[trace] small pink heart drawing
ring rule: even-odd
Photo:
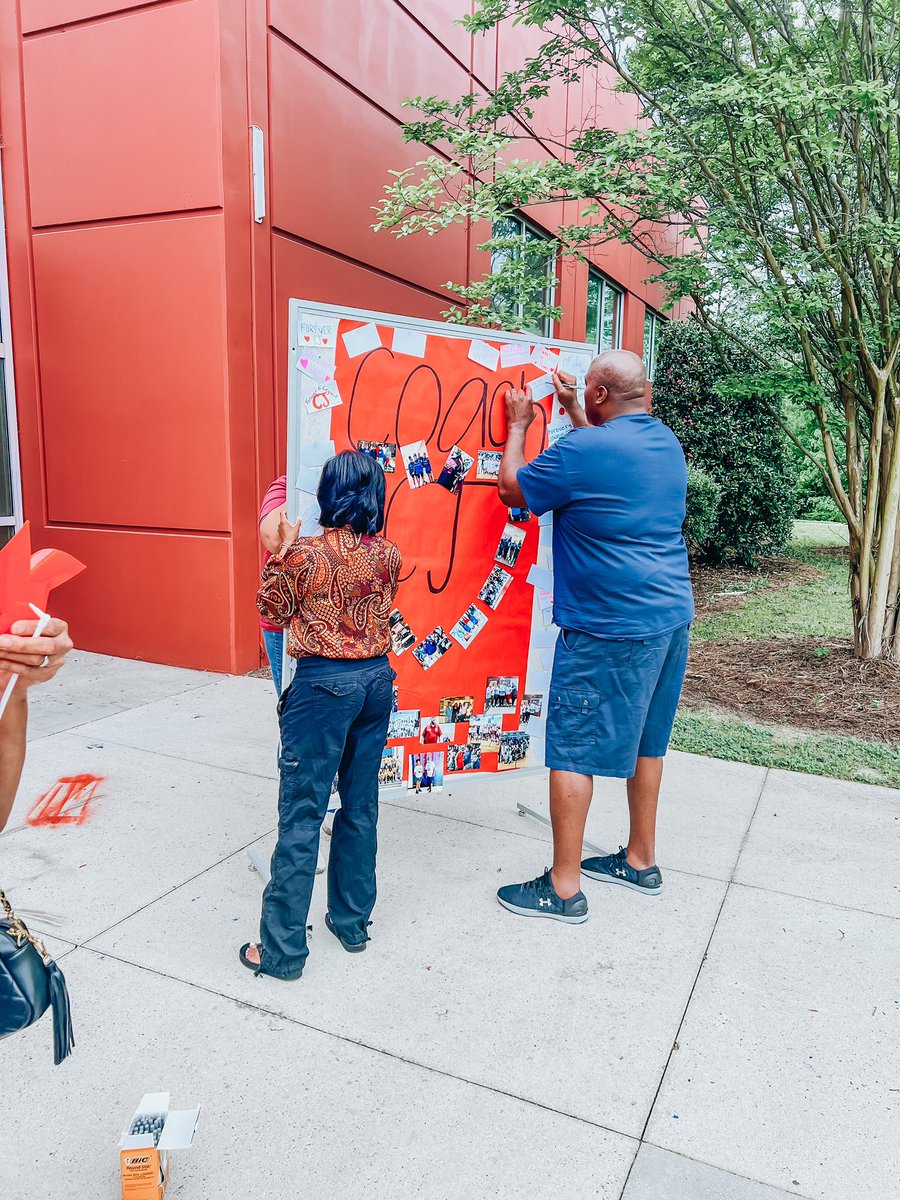
[[[328,338],[323,336],[321,340],[323,346],[329,345],[328,344],[329,340]]]
[[[300,359],[300,367],[305,370],[309,364],[309,357],[304,357]]]
[[[304,335],[304,341],[308,343],[312,340],[310,335]]]

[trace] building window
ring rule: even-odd
[[[492,238],[519,239],[540,255],[539,243],[549,243],[550,239],[518,216],[507,216],[493,222]],[[508,324],[511,320],[520,321],[524,313],[524,306],[518,295],[511,292],[495,294],[492,300],[492,307],[501,323]],[[554,305],[556,280],[556,259],[554,250],[550,247],[547,252],[546,275],[546,284],[535,289],[529,299],[546,306]],[[492,251],[492,273],[499,273],[509,261],[518,257],[522,253],[513,247]],[[553,321],[548,317],[543,317],[527,325],[525,331],[541,337],[553,337]]]
[[[643,358],[648,380],[652,381],[654,377],[659,330],[665,319],[660,316],[652,310],[647,307],[645,315]]]
[[[586,340],[595,343],[599,352],[620,348],[621,340],[623,301],[623,290],[592,268],[589,272],[588,283]]]

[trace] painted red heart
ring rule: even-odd
[[[308,344],[311,340],[311,336],[309,335],[304,335],[304,339]]]

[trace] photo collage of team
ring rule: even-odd
[[[404,786],[421,794],[442,787],[446,775],[482,769],[482,753],[496,753],[499,771],[528,765],[529,739],[526,729],[503,730],[502,714],[517,712],[520,680],[514,677],[489,677],[487,681],[482,713],[476,714],[476,697],[472,696],[442,698],[439,712],[429,716],[417,710],[400,710],[396,701],[388,733],[389,740],[417,738],[424,749],[412,752],[406,765],[403,746],[386,746],[379,779],[381,787]],[[511,508],[494,556],[494,562],[476,600],[468,606],[448,633],[440,624],[419,641],[398,608],[389,617],[393,653],[399,656],[408,650],[424,670],[428,670],[457,643],[466,650],[486,624],[489,610],[497,610],[514,577],[509,571],[517,565],[531,515],[527,509]],[[375,459],[388,475],[396,471],[398,449],[411,489],[434,484],[457,496],[472,469],[477,480],[494,482],[499,476],[501,452],[480,450],[475,459],[455,445],[437,472],[424,440],[398,447],[395,443],[359,440],[357,448]],[[542,713],[543,695],[523,696],[520,725]]]
[[[522,693],[523,677],[490,675],[467,695],[442,696],[435,712],[400,708],[396,686],[387,742],[414,742],[413,746],[390,744],[384,749],[379,779],[381,788],[404,787],[419,794],[440,789],[448,776],[484,770],[506,771],[529,766],[531,736],[527,724],[544,716],[545,693]],[[414,630],[402,610],[402,599],[389,618],[392,652],[399,657],[408,652],[426,673],[447,654],[468,650],[502,603],[515,578],[514,573],[528,535],[538,537],[537,523],[527,508],[510,508],[481,588],[452,626]],[[469,454],[457,444],[437,459],[424,440],[401,444],[397,440],[356,438],[356,449],[372,457],[388,477],[404,474],[411,491],[433,486],[459,497],[466,481],[497,482],[502,451],[482,449]],[[351,360],[383,344],[378,328],[372,324],[345,332],[324,318],[318,323],[302,314],[299,341],[312,342],[316,348],[301,352],[298,368],[308,378],[304,392],[313,384],[311,365],[341,336]],[[474,338],[466,348],[468,358],[489,370],[531,365],[546,373],[562,365],[560,351],[519,341],[498,348]],[[425,334],[397,329],[393,330],[393,353],[425,359],[427,340]],[[328,380],[316,380],[314,385],[333,390],[328,407],[343,403],[335,380],[332,354],[326,363]],[[540,605],[547,624],[550,620],[547,591]],[[552,388],[547,374],[535,386],[546,383],[545,396]]]

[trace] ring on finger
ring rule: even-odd
[[[39,669],[43,669],[49,666],[50,662],[50,655],[45,655],[42,661],[39,665]]]

